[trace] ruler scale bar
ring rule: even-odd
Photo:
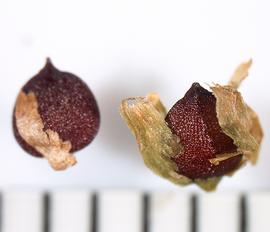
[[[174,192],[159,192],[145,193],[138,191],[102,191],[97,193],[81,190],[72,190],[70,191],[56,191],[48,193],[29,191],[5,191],[0,198],[0,232],[107,232],[162,232],[166,231],[175,232],[229,232],[268,232],[270,227],[270,222],[268,214],[270,206],[270,192],[257,192],[244,195],[237,193],[222,193],[200,194],[193,195]]]

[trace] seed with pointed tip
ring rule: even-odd
[[[182,99],[177,102],[168,113],[165,119],[170,130],[179,137],[181,142],[184,147],[184,152],[180,155],[176,155],[173,159],[177,166],[179,173],[192,179],[201,178],[205,178],[217,176],[221,176],[235,169],[239,164],[242,158],[242,155],[238,155],[220,162],[218,165],[213,164],[208,160],[215,158],[217,154],[231,153],[237,151],[237,148],[234,144],[232,139],[223,132],[218,122],[216,111],[216,98],[212,93],[202,87],[198,83],[194,83]]]
[[[239,65],[230,79],[228,84],[223,86],[218,84],[210,86],[211,92],[201,87],[198,83],[194,83],[182,99],[179,100],[167,113],[162,103],[157,94],[150,94],[145,97],[134,97],[125,99],[121,102],[120,109],[120,113],[131,131],[135,136],[145,164],[155,173],[175,184],[184,186],[189,184],[194,183],[206,191],[213,191],[223,176],[231,175],[246,163],[256,164],[259,155],[263,134],[259,118],[252,108],[248,106],[237,89],[243,80],[248,76],[248,71],[253,61],[250,60]]]
[[[15,137],[23,149],[34,156],[47,158],[52,167],[57,170],[61,170],[76,163],[75,157],[71,153],[81,149],[88,145],[94,138],[98,132],[100,120],[99,110],[94,95],[85,83],[79,78],[73,74],[66,72],[62,72],[55,68],[49,58],[44,68],[24,85],[17,99],[13,116],[13,125]]]

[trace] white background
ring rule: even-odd
[[[254,61],[249,77],[240,89],[247,102],[258,112],[265,132],[265,136],[258,165],[254,167],[248,166],[241,170],[232,178],[225,178],[219,186],[219,191],[226,189],[254,190],[270,188],[270,107],[270,71],[269,67],[270,41],[269,25],[270,21],[270,1],[250,0],[228,0],[224,1],[210,0],[99,0],[77,1],[59,0],[0,0],[0,149],[0,187],[69,187],[110,188],[169,189],[177,188],[170,183],[156,176],[144,166],[134,139],[118,114],[118,106],[121,99],[130,96],[146,94],[153,91],[158,92],[168,109],[181,98],[193,82],[225,84],[235,68],[239,63],[252,57]],[[76,154],[78,161],[76,166],[64,172],[54,172],[44,159],[36,159],[22,151],[15,141],[11,126],[11,116],[17,94],[25,82],[43,67],[46,57],[50,57],[58,69],[72,72],[87,82],[98,100],[102,118],[99,134],[91,145]],[[196,189],[188,186],[185,190]]]

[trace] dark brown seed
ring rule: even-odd
[[[78,151],[88,145],[94,138],[98,132],[100,121],[100,116],[98,107],[94,96],[86,84],[78,77],[70,73],[60,71],[54,67],[50,60],[48,58],[46,65],[39,73],[26,83],[26,85],[22,88],[21,93],[27,96],[33,94],[37,100],[38,112],[43,124],[43,132],[52,131],[58,134],[61,141],[68,142],[72,145],[68,152]],[[33,155],[39,157],[43,157],[43,154],[30,144],[27,143],[20,133],[17,126],[18,118],[16,118],[16,107],[18,107],[18,99],[13,116],[13,122],[14,134],[18,142],[24,150]]]
[[[225,134],[223,132],[218,122],[216,111],[216,98],[211,92],[201,87],[198,83],[194,83],[182,99],[177,102],[168,113],[165,119],[171,131],[179,137],[182,145],[184,146],[184,152],[180,155],[176,155],[173,159],[177,166],[179,173],[192,179],[203,178],[207,178],[217,176],[221,176],[235,169],[239,164],[242,158],[242,155],[238,155],[220,162],[217,166],[213,164],[208,160],[215,158],[217,154],[232,153],[237,151],[237,148],[234,144],[232,139]]]

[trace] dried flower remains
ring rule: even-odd
[[[174,106],[167,113],[157,94],[150,94],[145,97],[134,97],[123,100],[120,107],[120,113],[135,136],[142,156],[146,165],[157,174],[167,179],[176,184],[183,185],[194,183],[207,191],[214,190],[221,179],[225,175],[230,176],[248,161],[255,165],[258,158],[261,143],[263,135],[262,129],[257,115],[244,101],[239,91],[237,90],[243,80],[247,77],[252,62],[251,60],[240,65],[235,71],[228,84],[224,86],[217,84],[210,86],[211,92],[203,88],[198,83],[194,83],[182,99],[176,102]]]

